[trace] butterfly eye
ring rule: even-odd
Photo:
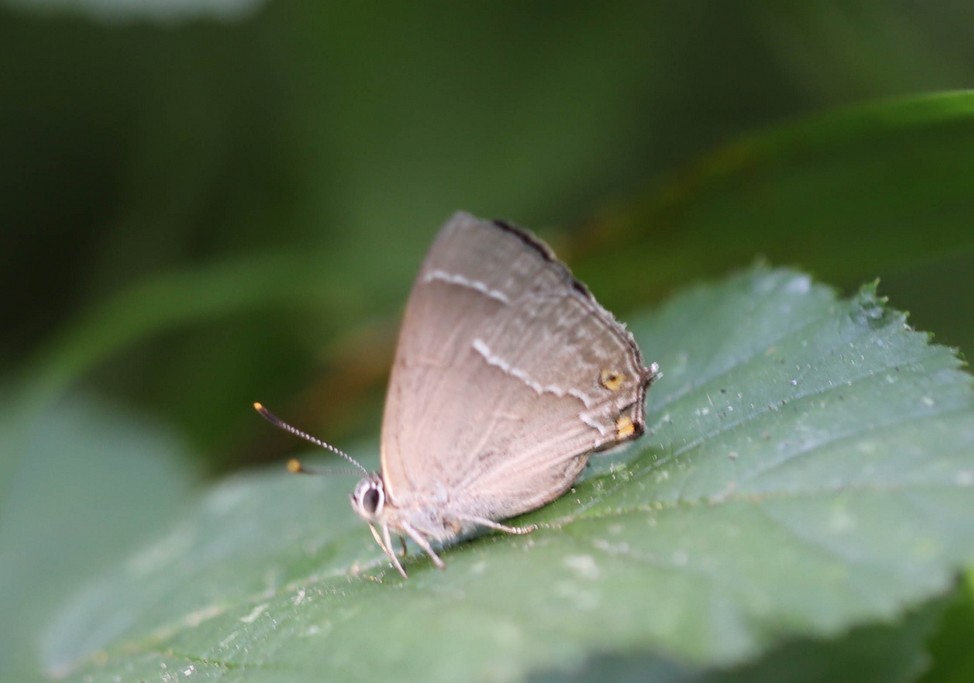
[[[364,494],[362,503],[364,508],[371,514],[376,514],[382,507],[384,497],[382,491],[377,486],[372,486]]]
[[[353,504],[361,514],[367,518],[373,517],[381,513],[384,503],[384,493],[382,482],[372,478],[368,478],[359,482],[354,492],[353,499]]]

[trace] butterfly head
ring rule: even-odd
[[[382,515],[386,497],[382,477],[378,473],[373,473],[359,481],[350,497],[353,510],[361,517],[370,523],[379,521]]]

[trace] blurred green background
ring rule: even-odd
[[[876,258],[819,235],[815,224],[737,225],[732,205],[689,241],[660,220],[618,230],[666,187],[740,137],[846,105],[965,87],[974,81],[972,9],[964,2],[725,3],[579,2],[493,3],[151,2],[47,0],[0,5],[0,240],[5,312],[0,361],[8,389],[32,385],[41,403],[80,387],[175,424],[210,467],[234,467],[287,449],[248,409],[256,398],[335,442],[374,431],[399,311],[425,249],[439,224],[456,208],[511,220],[536,229],[619,314],[659,299],[684,282],[715,275],[759,257],[803,267],[848,289],[879,275],[896,303],[945,342],[971,349],[971,239],[952,234],[915,258]],[[612,265],[627,255],[656,275],[636,284],[632,271]]]
[[[5,0],[0,5],[0,256],[4,312],[0,351],[0,542],[24,549],[26,560],[0,562],[0,581],[14,587],[0,605],[35,610],[34,622],[15,625],[28,634],[70,589],[68,585],[27,603],[31,580],[51,586],[105,565],[178,504],[170,492],[221,472],[285,455],[301,446],[268,427],[249,407],[258,399],[288,419],[339,445],[376,432],[399,313],[422,256],[439,225],[456,209],[510,220],[538,231],[619,317],[655,304],[687,283],[749,265],[756,259],[803,268],[847,292],[876,277],[896,308],[910,310],[912,323],[970,356],[974,343],[974,118],[974,8],[962,1],[760,2],[265,2],[246,0]],[[949,631],[970,634],[970,596]],[[103,482],[102,488],[72,489],[76,472]],[[102,522],[110,516],[104,538],[70,531]],[[57,569],[76,549],[78,565]],[[125,455],[142,459],[127,474]]]

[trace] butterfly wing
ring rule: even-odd
[[[654,371],[645,367],[633,338],[589,293],[537,238],[512,226],[457,213],[441,229],[413,286],[403,321],[385,406],[381,459],[387,494],[402,505],[411,501],[436,500],[484,518],[501,519],[531,510],[557,497],[570,486],[586,463],[584,455],[639,436],[644,430],[644,395]]]

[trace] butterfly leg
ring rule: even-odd
[[[520,527],[505,525],[485,518],[473,517],[465,517],[461,520],[471,523],[493,530],[516,535],[521,535],[533,532],[539,527],[535,524]]]
[[[417,543],[420,547],[430,558],[435,566],[441,570],[445,569],[445,564],[433,549],[430,543],[417,530],[407,523],[401,521],[402,530],[413,540]]]
[[[390,559],[393,565],[404,578],[408,577],[396,554],[392,549],[392,544],[388,526],[383,523],[381,536],[375,525],[370,523],[369,527],[377,543]]]

